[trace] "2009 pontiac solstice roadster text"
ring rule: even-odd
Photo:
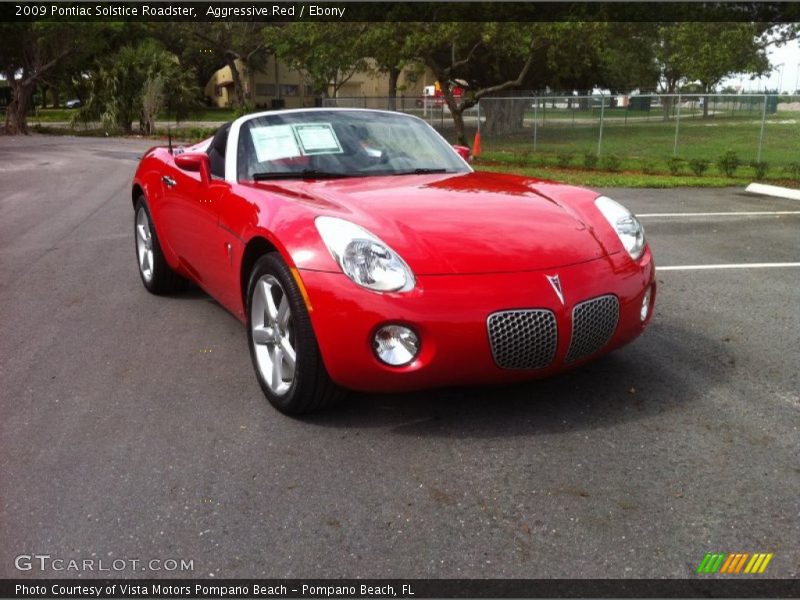
[[[221,127],[212,138],[186,149],[153,148],[143,156],[132,185],[136,256],[143,285],[156,295],[177,289],[184,278],[195,282],[246,324],[249,347],[257,381],[271,404],[293,415],[330,405],[347,390],[390,392],[442,386],[513,382],[550,375],[579,365],[635,339],[651,321],[656,293],[655,266],[640,223],[625,206],[589,190],[521,176],[473,171],[466,160],[468,148],[452,147],[422,119],[392,112],[343,109],[299,109],[247,115]]]

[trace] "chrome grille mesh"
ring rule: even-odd
[[[574,305],[572,317],[572,335],[567,355],[566,362],[573,362],[590,355],[601,349],[610,339],[616,328],[619,316],[619,302],[616,296],[606,295]]]
[[[509,369],[522,369],[543,368],[551,363],[555,354],[557,343],[557,329],[555,315],[550,310],[539,309],[535,310],[513,310],[493,313],[488,319],[487,325],[493,357],[499,367]]]

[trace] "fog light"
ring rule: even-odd
[[[649,314],[650,307],[651,291],[651,286],[648,287],[645,293],[640,311],[640,318],[643,323],[646,320]]]
[[[374,352],[381,361],[392,366],[401,366],[410,363],[416,356],[419,350],[419,341],[417,335],[410,328],[399,325],[387,325],[381,327],[376,331],[373,342]]]

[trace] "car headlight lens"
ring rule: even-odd
[[[409,267],[396,252],[374,235],[357,225],[346,220],[333,217],[317,217],[315,224],[323,240],[334,259],[345,274],[357,284],[371,290],[380,292],[407,291],[413,289],[415,282],[414,276]]]
[[[642,255],[645,245],[645,239],[644,228],[632,212],[617,202],[607,197],[601,196],[594,201],[597,207],[616,232],[626,250],[634,261]]]

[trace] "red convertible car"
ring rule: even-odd
[[[296,414],[320,408],[339,398],[345,390],[392,392],[443,386],[512,382],[550,375],[578,365],[635,339],[651,319],[656,290],[653,260],[639,220],[621,204],[588,190],[520,176],[473,171],[464,156],[468,149],[450,146],[434,129],[418,118],[393,112],[341,109],[301,109],[247,115],[221,127],[212,139],[185,149],[153,148],[143,156],[132,186],[137,260],[143,285],[156,295],[174,290],[185,278],[193,281],[245,323],[256,378],[269,401],[281,412]]]

